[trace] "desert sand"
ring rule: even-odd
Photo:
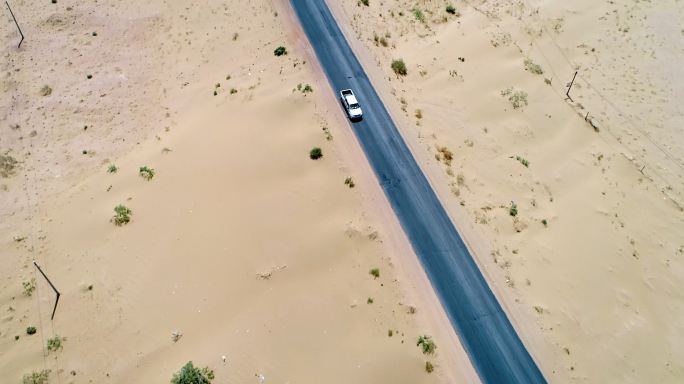
[[[49,370],[50,383],[165,383],[188,361],[214,370],[216,383],[278,383],[423,383],[474,380],[466,359],[352,134],[284,1],[205,1],[185,4],[167,1],[84,3],[60,0],[56,3],[17,1],[11,3],[27,38],[17,50],[18,35],[9,16],[3,26],[2,97],[0,105],[0,150],[3,156],[0,197],[0,376],[3,382],[20,383],[24,374]],[[62,293],[54,321],[50,319],[55,294],[32,264],[35,259]],[[436,355],[424,355],[416,345],[418,335],[432,335],[438,346]],[[118,226],[111,222],[118,204],[131,209],[130,222]],[[59,338],[62,348],[47,350],[48,339]],[[322,148],[322,159],[309,159],[313,146]],[[148,180],[140,175],[141,166],[154,172]],[[273,51],[284,45],[289,54],[277,57]],[[434,373],[426,373],[426,360],[434,364]],[[369,273],[375,267],[380,271],[377,279]]]
[[[529,349],[550,382],[622,383],[674,383],[684,381],[684,352],[682,348],[684,308],[678,283],[684,278],[684,147],[682,98],[684,90],[684,8],[680,2],[582,1],[454,1],[451,14],[443,1],[370,1],[368,6],[355,2],[330,3],[339,21],[408,142]],[[403,58],[408,72],[405,76],[394,74],[391,62]],[[576,70],[578,74],[567,101],[566,92]]]

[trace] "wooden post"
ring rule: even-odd
[[[6,4],[10,12],[10,13],[13,18],[16,25],[21,36],[21,39],[18,45],[18,47],[19,49],[24,39],[24,37],[23,33],[20,28],[16,18],[7,0],[6,3]]]

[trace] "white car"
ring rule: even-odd
[[[341,98],[343,105],[346,110],[348,115],[351,120],[361,120],[363,112],[361,108],[356,97],[351,89],[347,89],[340,91]]]

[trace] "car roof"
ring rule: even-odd
[[[355,96],[353,95],[348,95],[347,97],[346,95],[347,101],[350,104],[358,104],[358,102]]]

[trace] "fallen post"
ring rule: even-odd
[[[18,47],[19,49],[24,39],[24,37],[23,33],[11,8],[7,0],[6,3],[6,4],[15,23],[21,36],[21,39],[18,45]]]
[[[54,285],[46,275],[34,259],[33,263],[38,270],[43,276],[52,288],[56,294],[56,300],[53,309],[51,317],[51,320],[53,320],[59,300],[61,294],[56,288]]]

